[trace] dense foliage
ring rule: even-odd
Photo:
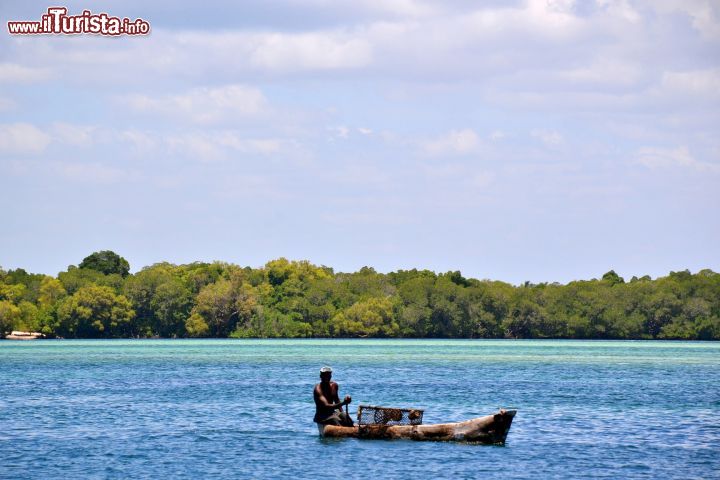
[[[107,275],[115,273],[124,277],[128,275],[130,269],[129,262],[112,251],[102,251],[100,252],[95,252],[87,257],[80,263],[79,268],[95,270]]]
[[[654,280],[647,276],[626,282],[612,270],[599,279],[558,284],[525,284],[517,287],[503,282],[465,278],[459,272],[403,271],[381,274],[366,266],[356,273],[336,273],[330,268],[279,258],[258,269],[217,262],[180,265],[159,262],[130,276],[128,262],[113,252],[96,252],[55,278],[18,269],[0,272],[0,337],[12,330],[36,331],[66,338],[149,337],[437,337],[466,338],[720,339],[720,275],[710,270],[674,272]]]

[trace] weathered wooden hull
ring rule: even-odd
[[[420,441],[449,441],[474,442],[488,444],[504,444],[509,430],[516,412],[515,410],[502,410],[495,414],[455,423],[419,425],[412,426],[408,425],[387,426],[383,425],[361,425],[353,427],[346,427],[327,425],[321,431],[322,436],[339,438],[346,437],[365,439],[408,439]]]

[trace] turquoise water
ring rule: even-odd
[[[222,478],[305,478],[310,477],[397,478],[719,478],[720,465],[720,343],[590,341],[307,340],[64,340],[0,343],[0,478],[194,478],[200,476]],[[332,364],[342,395],[352,394],[351,414],[358,403],[425,408],[424,423],[461,420],[493,413],[501,406],[519,409],[505,447],[404,441],[365,441],[353,439],[320,439],[313,423],[312,388],[323,364]]]

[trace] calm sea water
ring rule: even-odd
[[[674,342],[370,340],[154,340],[0,342],[0,478],[194,478],[202,475],[223,478],[469,478],[720,478],[720,343]],[[459,444],[319,438],[313,422],[312,388],[324,363],[332,365],[343,395],[353,395],[352,414],[358,403],[426,408],[424,423],[461,420],[493,413],[501,406],[519,409],[505,447]]]

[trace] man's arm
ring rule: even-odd
[[[351,397],[346,395],[343,401],[344,402],[340,402],[339,397],[339,384],[335,383],[334,384],[333,397],[334,395],[333,401],[338,402],[342,405],[351,403]]]

